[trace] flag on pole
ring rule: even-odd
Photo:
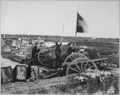
[[[86,28],[86,24],[84,20],[77,11],[77,22],[76,29],[76,33],[84,33]]]

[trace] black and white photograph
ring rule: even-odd
[[[1,10],[0,14],[1,20],[1,33],[1,60],[0,64],[1,68],[1,94],[65,94],[74,94],[83,95],[90,94],[95,95],[112,94],[119,94],[119,71],[120,73],[119,64],[119,27],[120,17],[119,12],[120,4],[119,0],[56,0],[7,0],[0,1]]]

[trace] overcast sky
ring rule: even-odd
[[[1,4],[1,17],[2,22],[1,33],[4,34],[31,34],[46,35],[73,36],[75,35],[76,26],[76,22],[77,12],[78,11],[83,18],[84,18],[87,23],[88,27],[87,29],[88,33],[78,33],[77,36],[86,37],[110,37],[114,38],[119,37],[119,2],[117,1],[56,1],[52,0],[54,1],[2,1]]]

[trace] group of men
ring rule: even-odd
[[[56,43],[55,50],[55,57],[56,55],[55,64],[55,68],[62,68],[61,55],[62,49],[61,45],[62,47],[62,42],[61,41],[57,41]],[[74,45],[69,43],[68,46],[70,47],[68,47],[66,55],[68,56],[69,55],[73,52],[75,52],[75,46]],[[35,58],[37,53],[41,50],[37,48],[38,43],[35,43],[35,45],[32,49],[32,58]]]

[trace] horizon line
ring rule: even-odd
[[[36,36],[56,36],[63,37],[59,35],[49,35],[37,34],[5,34],[1,33],[1,35],[26,35],[30,36],[28,35],[33,36],[31,35]],[[106,38],[119,39],[119,37],[90,37],[92,36],[88,37],[76,36],[78,39],[78,37],[87,38]],[[62,36],[65,37],[76,37],[74,36]]]

